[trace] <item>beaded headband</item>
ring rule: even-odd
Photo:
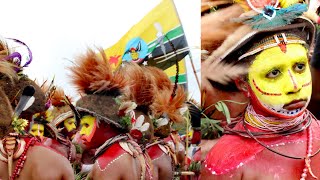
[[[304,41],[298,36],[294,34],[286,33],[279,33],[272,36],[269,36],[265,38],[251,48],[250,47],[249,51],[239,57],[238,60],[240,60],[246,57],[253,55],[262,51],[269,48],[279,46],[282,52],[286,53],[286,45],[289,44],[304,44],[302,45],[308,44]]]

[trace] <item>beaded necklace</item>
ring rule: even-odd
[[[305,121],[308,116],[309,118],[309,111],[307,111],[301,115],[295,118],[291,119],[281,119],[274,117],[265,117],[262,115],[256,113],[253,108],[252,105],[249,104],[247,108],[244,120],[245,120],[245,123],[262,130],[267,131],[277,132],[290,129],[299,125]]]
[[[315,156],[320,152],[320,147],[313,155],[312,152],[312,145],[313,137],[312,130],[311,126],[307,127],[307,153],[305,157],[297,157],[284,154],[283,154],[272,149],[257,139],[247,127],[247,125],[251,125],[251,126],[259,128],[259,129],[268,130],[268,129],[274,132],[275,132],[284,128],[284,124],[288,124],[286,123],[272,123],[273,128],[269,128],[265,126],[271,125],[265,122],[271,122],[275,120],[275,118],[272,118],[273,119],[269,121],[265,121],[268,119],[272,119],[271,118],[267,118],[260,115],[258,116],[257,116],[256,120],[262,123],[257,126],[257,123],[252,119],[249,121],[245,118],[242,122],[244,128],[248,135],[258,143],[270,151],[281,156],[292,159],[301,160],[303,159],[305,162],[305,166],[302,172],[300,180],[304,180],[307,176],[308,171],[312,177],[317,178],[312,171],[311,166],[311,158]],[[294,119],[290,121],[294,122],[290,124],[293,126],[297,126],[304,122],[307,118],[312,118],[312,117],[307,110],[304,114]],[[252,110],[251,114],[255,111],[252,109],[250,109]],[[249,117],[250,118],[251,115],[249,115],[245,117]],[[303,119],[303,121],[299,120],[300,119],[298,118]],[[247,107],[250,108],[251,104]],[[281,120],[284,122],[287,120]],[[278,127],[275,126],[280,126]]]

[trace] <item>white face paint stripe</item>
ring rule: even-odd
[[[294,90],[297,90],[298,89],[297,84],[292,75],[290,70],[288,70],[288,72],[294,87]]]
[[[38,126],[37,133],[39,137],[40,135],[40,124],[36,125]]]

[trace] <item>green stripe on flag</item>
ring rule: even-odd
[[[187,78],[186,74],[180,74],[178,78],[178,83],[180,84],[187,83]],[[170,78],[171,82],[175,82],[175,76],[171,76]]]
[[[184,30],[183,32],[182,26],[177,26],[177,27],[171,30],[165,35],[168,37],[166,38],[164,38],[164,43],[168,42],[167,38],[172,40],[176,38],[184,35]],[[148,44],[148,53],[152,52],[153,50],[154,49],[155,49],[157,45],[160,45],[157,43],[157,39],[155,39],[155,40]]]

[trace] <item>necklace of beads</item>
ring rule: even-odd
[[[26,145],[26,146],[23,152],[17,162],[16,166],[12,175],[10,178],[10,180],[14,180],[17,176],[18,178],[23,167],[27,157],[26,154],[30,146],[32,146],[36,143],[37,139],[34,137],[32,137]]]
[[[294,127],[296,127],[301,124],[308,118],[310,113],[307,111],[301,115],[295,118],[291,119],[281,119],[274,117],[266,117],[262,115],[256,113],[253,108],[252,105],[249,104],[246,111],[245,118],[245,123],[246,123],[256,128],[266,131],[278,132],[280,131],[292,129]]]

